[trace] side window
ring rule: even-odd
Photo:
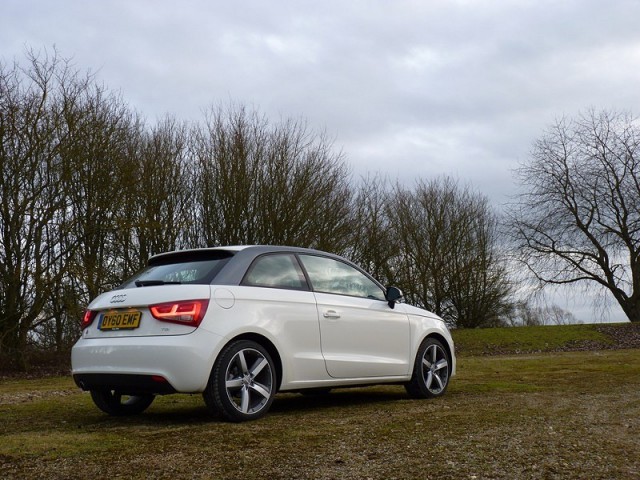
[[[242,283],[245,285],[276,288],[307,290],[307,284],[303,273],[299,266],[295,257],[289,254],[270,254],[259,257],[255,260],[249,269]]]
[[[364,274],[358,270],[344,263],[330,258],[308,255],[300,255],[299,257],[308,273],[309,277],[314,290],[320,292],[337,294],[381,300],[385,300],[384,292],[377,284]]]

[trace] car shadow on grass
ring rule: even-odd
[[[364,388],[360,387],[352,389],[335,389],[328,393],[313,394],[285,393],[277,395],[271,408],[271,412],[278,413],[312,411],[339,408],[349,409],[351,407],[359,407],[369,405],[373,406],[382,403],[389,403],[397,401],[406,401],[411,399],[402,387]]]
[[[380,387],[336,389],[329,393],[317,394],[281,393],[276,396],[267,416],[271,415],[304,414],[337,409],[344,409],[346,414],[350,408],[371,406],[372,410],[381,404],[391,404],[398,401],[412,401],[402,387],[387,387]],[[200,425],[210,423],[222,423],[221,417],[211,413],[204,404],[196,404],[197,399],[177,395],[157,398],[155,403],[145,412],[139,415],[132,416],[114,417],[95,411],[88,413],[83,422],[85,426],[118,427],[116,426],[157,427],[183,425]]]

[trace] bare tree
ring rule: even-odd
[[[536,307],[531,301],[518,301],[513,304],[513,309],[505,316],[506,322],[509,326],[532,326],[555,325],[565,325],[583,323],[578,321],[572,313],[563,309],[556,304],[546,305]]]
[[[192,134],[193,176],[198,186],[195,197],[192,243],[198,245],[243,244],[270,243],[313,247],[340,252],[348,246],[348,235],[351,230],[349,174],[340,154],[333,153],[331,144],[323,137],[309,132],[303,123],[289,120],[273,126],[255,112],[249,114],[244,107],[216,108],[209,113],[205,128],[197,127]]]
[[[511,309],[505,317],[505,324],[510,327],[525,326],[535,326],[542,325],[542,322],[538,315],[536,307],[535,309],[530,302],[525,300],[521,300],[513,303]]]
[[[510,210],[511,233],[521,254],[520,259],[530,270],[541,285],[588,284],[608,289],[632,323],[640,320],[640,125],[630,114],[591,111],[574,119],[563,119],[557,122],[535,143],[530,160],[519,169],[519,178],[526,190]]]
[[[264,127],[261,123],[252,123],[243,110],[225,112],[220,108],[208,113],[204,127],[195,126],[191,136],[192,140],[193,175],[199,186],[196,192],[196,206],[193,237],[192,241],[202,246],[212,246],[226,243],[230,244],[255,243],[255,228],[256,195],[258,175],[258,165],[262,158],[263,133]]]
[[[188,145],[188,128],[171,117],[166,117],[148,131],[142,126],[132,129],[129,138],[130,151],[127,155],[127,177],[122,180],[125,182],[121,205],[115,218],[116,230],[116,242],[119,246],[118,258],[113,261],[120,264],[119,273],[123,276],[128,276],[145,265],[150,256],[160,253],[186,247],[186,237],[189,224],[189,216],[194,204],[195,191],[199,186],[199,182],[191,180],[187,157]]]
[[[541,308],[540,315],[543,319],[544,324],[553,325],[567,325],[581,323],[577,321],[576,317],[570,312],[561,308],[557,305],[553,304],[548,306]]]
[[[27,53],[27,66],[0,67],[0,354],[6,355],[19,367],[26,368],[26,347],[35,342],[61,350],[71,345],[78,332],[77,320],[89,299],[120,280],[123,274],[114,260],[123,257],[116,239],[122,226],[115,221],[121,216],[130,179],[134,177],[135,158],[129,157],[132,138],[136,138],[140,124],[120,99],[95,83],[90,75],[81,75],[55,53]]]
[[[66,153],[73,166],[72,176],[67,188],[73,219],[72,228],[67,232],[71,238],[77,239],[78,245],[70,267],[81,272],[86,295],[83,304],[106,289],[114,286],[122,279],[122,273],[112,261],[121,256],[117,240],[119,229],[129,227],[118,224],[127,201],[132,179],[136,179],[136,157],[131,155],[130,138],[136,135],[139,127],[137,119],[120,98],[105,91],[102,87],[93,85],[80,95],[75,97],[72,131],[76,139]]]
[[[393,203],[391,189],[389,182],[386,178],[377,175],[364,178],[356,191],[353,206],[353,230],[351,246],[347,254],[351,260],[364,268],[379,280],[389,285],[396,283],[398,275],[397,268],[401,251],[395,234],[396,214],[392,211]]]
[[[497,218],[490,208],[487,198],[457,184],[448,177],[427,182],[418,180],[414,192],[397,185],[392,209],[398,236],[397,244],[401,253],[401,276],[408,297],[412,302],[430,309],[456,327],[498,326],[510,308],[509,297],[512,291],[503,257],[499,252],[497,233]]]
[[[25,69],[14,63],[13,68],[0,66],[0,340],[0,353],[9,355],[21,369],[27,365],[24,351],[29,339],[29,333],[34,326],[47,320],[44,308],[50,297],[52,285],[59,281],[64,272],[56,267],[72,246],[57,241],[68,226],[67,199],[62,188],[70,173],[70,168],[62,152],[72,140],[65,126],[64,109],[65,92],[69,89],[76,91],[83,88],[84,82],[55,54],[41,58],[30,51],[27,55],[29,65]]]
[[[332,144],[324,135],[310,132],[304,122],[288,119],[270,129],[266,152],[266,160],[261,165],[258,192],[257,216],[260,241],[274,244],[299,245],[342,253],[349,245],[351,230],[351,186],[349,182],[350,176],[341,153],[334,153]]]

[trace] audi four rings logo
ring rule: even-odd
[[[111,297],[110,302],[111,303],[123,303],[126,299],[127,295],[125,294],[121,294],[119,295],[115,295]]]

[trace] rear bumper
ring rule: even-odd
[[[154,375],[120,374],[87,373],[85,374],[74,374],[73,378],[77,386],[85,390],[116,390],[122,394],[128,395],[151,394],[165,394],[176,393],[176,390],[168,382],[164,377]]]
[[[71,358],[73,378],[79,386],[85,390],[107,388],[128,390],[133,393],[138,388],[137,393],[170,393],[174,392],[193,393],[203,392],[206,387],[214,361],[224,344],[224,338],[202,329],[187,335],[138,337],[126,337],[94,339],[81,338],[73,347]]]

